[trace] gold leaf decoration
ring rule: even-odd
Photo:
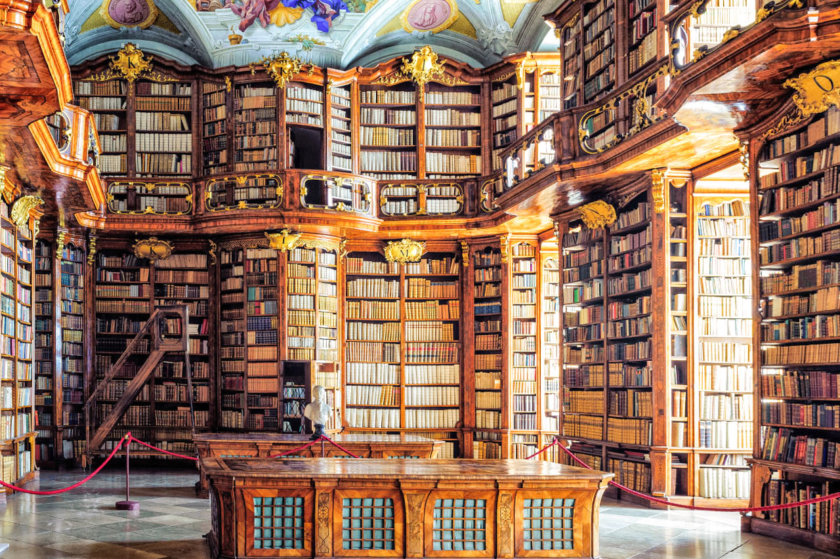
[[[613,224],[617,218],[614,207],[606,202],[601,200],[597,200],[577,208],[579,214],[581,219],[588,229],[599,229]]]
[[[132,247],[134,253],[137,258],[153,260],[153,261],[164,260],[171,256],[173,249],[173,245],[166,241],[160,240],[155,237],[150,237],[149,239],[143,240],[137,240]]]
[[[26,195],[18,199],[14,204],[11,211],[11,219],[18,228],[29,229],[29,221],[32,216],[32,211],[45,204],[44,201],[40,196],[34,195]]]
[[[269,246],[281,252],[287,252],[295,249],[300,243],[301,237],[301,233],[293,233],[288,229],[284,228],[278,233],[265,233],[266,238],[269,240]]]
[[[399,241],[392,241],[387,244],[384,251],[386,259],[390,262],[398,262],[402,263],[411,262],[418,262],[425,251],[425,243],[407,239],[403,239]]]

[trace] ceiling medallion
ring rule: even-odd
[[[143,240],[137,240],[132,247],[133,252],[137,258],[146,259],[155,261],[167,259],[171,254],[173,250],[173,245],[169,242],[160,240],[155,237],[150,237],[149,239]]]
[[[613,206],[602,200],[598,200],[581,206],[577,210],[585,226],[590,229],[600,229],[613,224],[617,218],[615,210]]]
[[[284,88],[289,80],[301,71],[302,63],[300,59],[290,56],[288,52],[284,51],[272,57],[265,57],[259,61],[265,68],[276,84],[280,88]],[[254,62],[250,65],[252,74],[256,73],[256,66]]]
[[[390,262],[398,262],[403,263],[420,261],[422,256],[425,251],[425,243],[406,239],[388,242],[385,248],[384,252],[386,259]]]
[[[158,16],[158,10],[153,0],[104,0],[99,10],[100,16],[112,27],[116,29],[123,27],[130,28],[137,27],[143,29],[147,28],[152,25]]]
[[[452,0],[414,0],[403,12],[400,19],[403,28],[407,33],[418,32],[426,32],[437,33],[448,28],[457,20],[460,15],[456,2]]]
[[[293,233],[288,229],[283,228],[279,233],[265,233],[266,238],[269,240],[269,247],[282,252],[287,252],[295,249],[300,244],[301,238],[301,233]]]

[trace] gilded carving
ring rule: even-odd
[[[318,540],[316,553],[321,556],[327,556],[331,555],[330,535],[330,493],[319,493],[317,501],[317,530]]]
[[[420,261],[422,256],[425,251],[425,243],[411,240],[412,239],[403,239],[399,241],[392,241],[388,242],[384,250],[384,255],[389,262],[396,262],[403,263]]]
[[[513,535],[512,537],[513,526],[512,509],[513,505],[512,500],[512,495],[507,493],[500,493],[498,501],[498,518],[499,556],[513,556]]]
[[[91,234],[89,238],[88,246],[87,261],[88,265],[93,266],[95,260],[95,256],[97,252],[96,247],[97,238],[95,234]]]
[[[153,260],[154,261],[167,259],[171,254],[173,250],[172,244],[166,241],[160,240],[155,237],[150,237],[149,239],[143,240],[137,240],[132,247],[133,252],[137,258]]]
[[[797,77],[786,80],[783,85],[794,89],[793,102],[803,115],[808,116],[825,111],[832,106],[840,106],[840,66],[840,61],[832,60],[820,64],[809,72],[801,74]]]
[[[110,57],[110,68],[86,79],[93,81],[108,81],[117,78],[125,79],[130,82],[140,78],[158,82],[165,82],[176,81],[176,78],[154,71],[151,59],[146,57],[143,52],[132,43],[128,43],[114,56]]]
[[[11,219],[18,228],[27,229],[29,228],[30,217],[34,217],[32,212],[44,204],[44,200],[39,195],[27,195],[19,198],[12,207],[11,212]]]
[[[749,149],[749,142],[741,142],[739,146],[739,153],[740,151],[739,161],[742,167],[745,181],[749,181],[750,177],[750,171],[749,162],[750,158]]]
[[[210,258],[210,264],[214,266],[217,262],[217,252],[218,246],[213,240],[208,240],[209,245],[209,249],[208,254]]]
[[[333,252],[337,252],[341,250],[342,244],[343,241],[323,239],[318,237],[314,238],[302,236],[300,239],[298,246],[307,248]]]
[[[295,75],[301,71],[302,65],[302,61],[295,57],[291,57],[288,52],[284,51],[272,57],[264,57],[257,63],[250,64],[252,74],[256,73],[256,64],[262,64],[275,82],[278,88],[284,88],[289,80],[291,80]]]
[[[225,76],[225,85],[227,93],[232,91],[232,82],[229,76]]]
[[[508,262],[509,250],[509,237],[506,235],[501,235],[500,238],[501,262],[506,263]]]
[[[65,244],[66,235],[66,231],[60,229],[57,234],[56,245],[56,253],[55,251],[56,258],[60,260],[63,256],[63,252]]]
[[[423,503],[426,497],[422,494],[406,494],[407,505],[408,527],[406,540],[407,554],[418,557],[424,555],[423,542]]]
[[[665,210],[665,188],[664,171],[657,169],[651,171],[651,188],[653,203],[653,208],[655,213],[663,213]]]
[[[425,85],[432,81],[451,86],[468,85],[468,82],[447,73],[444,66],[445,60],[441,58],[427,45],[412,54],[411,58],[402,58],[402,64],[398,70],[374,80],[372,84],[391,86],[408,81],[414,81],[420,90],[421,100],[424,96]]]
[[[597,200],[577,208],[577,211],[586,227],[590,229],[599,229],[613,224],[617,218],[615,210],[613,206],[602,200]]]
[[[293,250],[299,245],[301,237],[301,233],[293,233],[288,229],[284,228],[278,233],[265,233],[266,238],[269,240],[269,246],[281,252],[287,252]]]
[[[668,73],[671,64],[667,63],[661,66],[652,74],[631,88],[614,97],[604,104],[585,113],[581,116],[578,127],[579,143],[583,151],[588,154],[598,154],[608,150],[661,119],[662,115],[650,115],[652,107],[650,103],[646,98],[646,93],[657,78]],[[627,99],[633,99],[633,110],[635,114],[635,124],[624,134],[620,135],[616,134],[613,138],[597,148],[592,147],[588,145],[589,135],[590,134],[587,122],[602,113],[617,110],[619,103]]]
[[[462,262],[465,267],[469,264],[469,256],[470,248],[467,242],[462,240],[460,243],[462,255]]]

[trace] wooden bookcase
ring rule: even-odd
[[[59,284],[60,317],[55,323],[60,329],[60,334],[56,335],[56,344],[61,346],[59,371],[62,382],[62,440],[63,448],[61,456],[68,459],[75,459],[81,456],[83,448],[85,417],[83,404],[87,396],[85,384],[85,356],[84,339],[86,323],[85,316],[85,281],[86,253],[84,245],[84,237],[67,237],[60,255]]]
[[[193,151],[192,117],[193,111],[193,81],[182,81],[162,83],[143,80],[139,80],[133,83],[134,95],[129,101],[133,102],[134,116],[134,134],[128,134],[134,143],[135,157],[135,177],[162,177],[166,176],[189,177],[193,175],[192,155]]]
[[[360,173],[381,180],[408,180],[419,177],[418,156],[419,150],[418,111],[419,101],[416,89],[411,83],[392,87],[361,86],[359,95],[360,127]]]
[[[257,82],[235,86],[233,103],[234,137],[233,171],[238,172],[258,171],[278,168],[278,142],[277,138],[278,122],[278,94],[274,82]]]
[[[208,175],[227,172],[229,168],[228,157],[229,135],[228,122],[228,101],[229,97],[226,85],[220,82],[203,81],[201,85],[202,128],[202,140],[203,174]]]
[[[363,250],[351,251],[345,260],[345,326],[346,352],[345,421],[349,431],[412,432],[443,440],[445,456],[458,455],[456,430],[461,419],[461,306],[459,292],[461,265],[451,244],[427,251],[419,262],[399,264],[386,261],[381,253]]]
[[[61,384],[54,354],[56,346],[55,336],[58,331],[55,327],[55,319],[56,313],[54,288],[55,284],[53,274],[55,269],[52,243],[40,239],[35,243],[34,260],[34,299],[33,304],[35,333],[34,346],[35,370],[34,382],[37,436],[36,441],[37,446],[36,459],[39,464],[54,464],[60,455],[62,441],[59,430],[61,411]]]
[[[0,478],[7,483],[21,485],[33,479],[35,474],[35,451],[36,439],[34,371],[33,361],[34,353],[33,277],[34,273],[32,231],[27,228],[18,228],[10,219],[10,205],[3,199],[0,204],[0,301],[0,399]]]
[[[74,83],[75,103],[80,107],[88,110],[93,114],[102,150],[99,156],[98,166],[103,176],[115,175],[126,176],[129,172],[128,144],[129,124],[134,131],[134,118],[129,118],[127,103],[129,86],[127,82],[119,80],[97,82],[89,80],[79,80]]]
[[[835,327],[840,309],[838,290],[840,266],[836,207],[840,193],[835,156],[840,135],[840,111],[834,107],[774,136],[754,142],[758,161],[754,171],[751,200],[753,251],[756,256],[754,285],[757,291],[755,310],[761,322],[752,346],[764,348],[753,356],[758,375],[759,402],[755,407],[762,436],[756,436],[752,464],[752,504],[759,505],[789,502],[836,492],[840,486],[836,449],[840,439],[832,419],[838,395],[834,386],[840,360],[838,337]],[[752,530],[812,546],[835,553],[840,548],[834,515],[834,502],[816,505],[811,515],[796,509],[753,515],[749,520]]]

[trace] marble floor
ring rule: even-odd
[[[132,498],[140,502],[140,512],[115,511],[114,503],[124,497],[124,475],[117,467],[103,472],[83,487],[59,496],[33,496],[20,494],[8,498],[5,507],[0,506],[0,541],[11,544],[0,559],[207,559],[209,554],[203,535],[210,530],[208,500],[196,499],[193,487],[198,475],[193,470],[132,470]],[[604,559],[692,559],[696,558],[711,559],[827,559],[833,556],[753,534],[741,534],[739,516],[732,513],[696,513],[688,511],[656,511],[605,499],[600,520],[601,534],[601,554]],[[64,487],[83,477],[79,471],[57,473],[44,470],[39,481],[30,488],[53,489]]]

